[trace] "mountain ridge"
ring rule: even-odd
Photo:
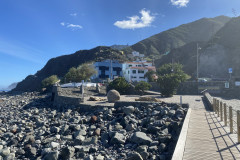
[[[125,51],[129,52],[130,51],[135,50],[149,56],[152,54],[153,55],[161,55],[171,50],[172,49],[180,47],[188,43],[195,41],[208,41],[211,37],[213,35],[231,19],[230,17],[224,16],[217,16],[219,17],[211,18],[202,18],[193,22],[187,23],[188,24],[183,24],[177,27],[173,28],[167,30],[154,35],[135,44],[126,49]],[[195,34],[198,33],[197,35]]]

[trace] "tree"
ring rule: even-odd
[[[183,66],[180,64],[176,63],[174,64],[166,64],[157,69],[158,79],[159,87],[160,85],[161,94],[168,97],[169,96],[171,96],[176,93],[177,87],[178,89],[179,84],[185,81],[191,77],[185,73],[184,72],[182,69]]]
[[[145,77],[148,79],[148,82],[154,82],[155,80],[153,76],[155,73],[156,75],[156,72],[152,70],[148,71],[144,76]]]
[[[120,94],[128,94],[129,90],[130,92],[131,86],[125,79],[126,78],[120,77],[115,79],[111,82],[110,82],[107,88],[108,91],[113,89],[117,90]]]
[[[140,81],[135,87],[135,90],[139,92],[141,93],[139,94],[143,94],[146,90],[149,90],[152,86],[148,83],[144,81]]]
[[[87,63],[81,65],[76,68],[74,67],[70,68],[69,72],[64,76],[65,81],[68,82],[81,82],[83,80],[87,81],[86,80],[90,79],[91,76],[97,73],[93,66],[94,65],[89,64],[85,64]]]
[[[48,91],[55,83],[59,81],[58,77],[55,75],[51,75],[53,76],[50,76],[46,78],[42,81],[42,88],[47,88]]]

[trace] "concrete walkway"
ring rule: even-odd
[[[222,123],[218,117],[212,112],[208,111],[208,109],[205,109],[204,103],[202,101],[198,101],[198,103],[190,103],[190,106],[192,109],[190,117],[189,125],[183,158],[185,160],[211,160],[215,159],[234,160],[234,159],[239,160],[240,158],[240,145],[237,144],[237,135],[231,134],[229,132],[229,128],[224,126],[223,121]]]
[[[212,112],[208,110],[205,106],[202,100],[202,96],[182,96],[183,103],[189,103],[191,110],[190,118],[188,126],[187,136],[183,156],[183,158],[179,157],[179,159],[188,160],[240,160],[240,144],[237,143],[237,134],[230,134],[229,126],[224,126],[224,123]],[[180,103],[180,95],[175,95],[174,97],[166,98],[160,98],[164,101],[170,103]]]

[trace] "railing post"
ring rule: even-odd
[[[223,104],[221,100],[220,103],[220,120],[223,121],[223,113],[222,104]]]
[[[238,139],[238,143],[240,143],[240,111],[238,109],[237,114],[237,129]]]
[[[218,100],[216,98],[215,100],[215,112],[217,115],[217,109],[218,111],[217,104]]]
[[[213,112],[215,112],[215,108],[216,102],[215,103],[216,99],[214,97],[213,99]]]
[[[219,104],[219,100],[217,100],[217,114],[219,118],[219,108],[220,110]]]
[[[224,105],[224,125],[227,126],[227,108],[226,110],[227,107],[225,102]]]
[[[230,133],[233,133],[233,125],[232,112],[232,107],[230,105],[229,110],[229,119],[230,129]]]

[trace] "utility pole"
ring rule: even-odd
[[[199,74],[199,67],[198,60],[199,62],[198,58],[199,60],[198,54],[199,56],[199,50],[201,49],[198,44],[197,42],[197,73],[196,78],[198,82]]]
[[[199,81],[198,83],[199,75],[199,67],[198,64],[199,66],[198,61],[198,56],[199,52],[198,54],[199,49],[201,49],[198,44],[197,42],[197,73],[196,77],[197,83],[197,94],[199,94]]]
[[[197,44],[197,76],[196,74],[197,78],[196,76],[197,82],[199,77],[198,68],[198,42]]]

